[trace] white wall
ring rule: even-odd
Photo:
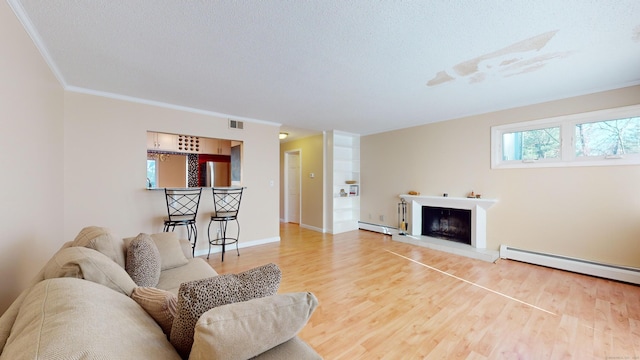
[[[2,231],[0,238],[0,314],[9,304],[59,246],[63,231],[63,154],[63,90],[6,2],[2,1],[0,5],[0,102],[0,190],[2,194],[0,204],[0,227]]]
[[[279,240],[279,142],[278,138],[279,126],[245,122],[244,130],[228,129],[227,119],[200,114],[72,92],[65,92],[65,105],[64,190],[65,194],[64,213],[64,238],[70,240],[86,225],[105,226],[121,236],[133,236],[141,232],[162,232],[162,218],[166,216],[166,205],[163,191],[146,189],[146,130],[243,141],[243,185],[247,187],[243,196],[239,218],[241,226],[241,243]],[[199,238],[197,250],[206,251],[206,229],[209,222],[208,214],[213,210],[213,200],[210,190],[204,190],[199,211],[198,224]],[[175,228],[185,236],[184,228]]]
[[[491,126],[622,106],[640,104],[640,86],[622,89],[502,111],[363,137],[361,139],[361,173],[362,177],[361,220],[378,223],[379,215],[385,216],[384,224],[396,227],[398,195],[414,189],[424,195],[440,195],[445,192],[452,196],[463,197],[472,190],[486,198],[494,198],[500,201],[487,211],[488,226],[487,243],[489,249],[497,249],[502,244],[530,250],[546,252],[615,264],[640,267],[640,191],[640,166],[614,166],[491,170],[490,165],[490,130]]]

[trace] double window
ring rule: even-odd
[[[491,136],[492,149],[491,162],[493,168],[583,166],[640,164],[640,105],[532,121],[492,127]]]

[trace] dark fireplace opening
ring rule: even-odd
[[[422,206],[422,235],[448,240],[471,245],[471,210],[446,208],[436,207]]]

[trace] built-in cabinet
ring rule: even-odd
[[[195,136],[154,132],[147,132],[147,149],[151,150],[173,152],[198,154],[231,155],[231,140],[206,138]]]
[[[197,136],[181,135],[174,135],[177,136],[177,152],[194,153],[203,153],[203,139]]]
[[[204,153],[219,155],[231,155],[231,140],[215,139],[207,138],[204,144]]]
[[[327,178],[326,203],[329,204],[326,215],[328,231],[334,234],[358,229],[358,223],[360,215],[360,139],[359,135],[335,131],[326,132],[325,142],[326,156],[326,169],[325,173]]]
[[[177,151],[177,135],[171,134],[162,133],[154,132],[147,132],[147,150],[168,151]]]

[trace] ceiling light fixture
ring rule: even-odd
[[[279,139],[281,140],[287,138],[289,134],[285,132],[280,132],[279,135]]]

